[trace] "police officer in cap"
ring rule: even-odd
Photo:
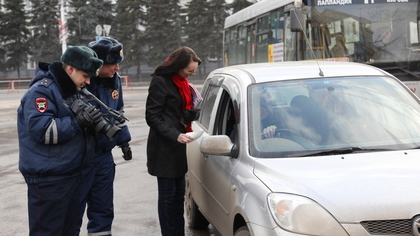
[[[87,225],[88,235],[99,235],[104,236],[112,234],[111,229],[112,223],[114,216],[113,195],[113,183],[115,175],[115,165],[112,153],[112,149],[117,146],[121,149],[125,160],[132,160],[132,153],[129,144],[131,136],[126,122],[120,123],[111,115],[105,116],[113,123],[122,129],[115,139],[109,140],[104,134],[97,140],[93,163],[82,171],[82,191],[79,212],[77,231],[79,234],[82,223],[83,215],[87,205],[87,213],[88,221]],[[87,89],[109,107],[122,113],[124,108],[123,93],[121,79],[117,71],[120,69],[119,64],[123,59],[123,45],[116,40],[111,38],[103,38],[97,41],[89,42],[88,47],[94,50],[104,62],[98,76],[91,79],[91,82]],[[96,107],[101,109],[102,113],[107,114],[106,109],[93,102]]]
[[[30,87],[23,96],[18,111],[19,169],[25,179],[28,189],[27,194],[28,202],[29,236],[74,236],[76,232],[76,222],[78,211],[80,191],[81,171],[90,162],[94,152],[95,138],[93,129],[101,120],[102,115],[99,110],[92,106],[86,107],[79,107],[80,90],[89,83],[92,76],[96,77],[103,62],[99,59],[94,51],[85,46],[69,46],[61,57],[61,61],[55,61],[51,64],[39,62],[35,77],[31,80]],[[74,105],[77,109],[73,110]]]

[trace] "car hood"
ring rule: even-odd
[[[267,159],[256,159],[254,173],[272,192],[290,193],[308,197],[317,202],[326,209],[339,221],[343,223],[359,222],[364,220],[409,219],[420,213],[420,151],[416,150],[399,151],[341,155],[333,156]]]

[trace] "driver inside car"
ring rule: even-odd
[[[265,90],[263,90],[260,95],[260,103],[261,125],[262,131],[261,133],[262,139],[272,138],[275,137],[279,137],[281,133],[277,132],[276,134],[276,129],[282,127],[282,125],[280,119],[280,114],[273,109],[273,104],[271,95]]]

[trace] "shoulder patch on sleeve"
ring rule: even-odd
[[[54,81],[48,78],[45,78],[41,80],[39,84],[39,86],[43,86],[47,87]]]
[[[48,103],[46,98],[44,97],[39,97],[35,99],[35,104],[36,110],[42,113],[43,113],[47,110],[48,106]]]

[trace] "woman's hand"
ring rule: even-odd
[[[178,136],[177,141],[184,144],[185,144],[190,142],[194,140],[191,136],[190,136],[186,134],[182,133]]]

